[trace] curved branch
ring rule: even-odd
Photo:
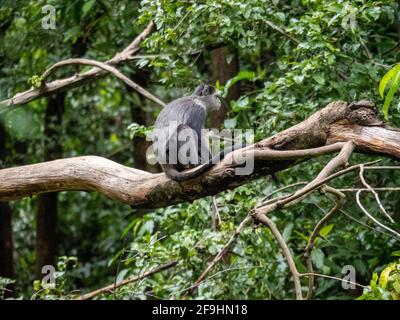
[[[308,291],[306,299],[309,300],[312,298],[312,295],[314,283],[314,275],[313,277],[314,272],[312,262],[311,253],[314,247],[315,240],[319,235],[321,230],[324,225],[330,218],[330,217],[342,207],[344,203],[345,195],[341,192],[336,189],[332,188],[328,186],[325,186],[325,191],[333,194],[337,197],[337,201],[334,207],[327,213],[323,217],[316,225],[310,237],[307,245],[304,251],[304,256],[306,259],[307,270],[310,275],[308,283]]]
[[[42,81],[45,82],[50,75],[63,66],[76,64],[83,65],[87,65],[94,66],[98,68],[106,71],[112,74],[129,86],[141,94],[148,99],[158,104],[163,107],[165,107],[165,103],[142,87],[130,79],[114,67],[105,63],[94,60],[82,58],[77,58],[73,59],[69,59],[58,62],[53,65],[44,72],[42,76]],[[44,86],[47,87],[47,86],[44,82]]]
[[[395,235],[400,239],[400,233],[386,226],[380,222],[369,213],[361,203],[360,196],[362,190],[358,190],[356,194],[356,202],[357,204],[364,214],[376,224]]]
[[[77,298],[76,300],[89,300],[95,297],[105,293],[110,293],[114,291],[116,289],[126,285],[133,282],[143,279],[152,275],[170,268],[176,265],[178,261],[170,261],[151,270],[143,273],[143,274],[136,275],[123,280],[115,285],[114,283],[101,288],[91,292],[85,294]]]
[[[391,223],[395,223],[391,216],[387,213],[381,202],[378,194],[366,181],[364,177],[364,165],[360,166],[359,176],[362,183],[374,196],[379,207],[382,213],[388,218]]]
[[[147,174],[121,165],[107,159],[94,156],[71,158],[0,170],[0,201],[9,201],[36,194],[57,191],[97,191],[115,200],[132,205],[137,209],[152,209],[189,201],[216,194],[269,174],[289,168],[317,155],[330,153],[342,146],[353,148],[348,139],[355,142],[357,152],[378,153],[386,156],[400,159],[400,131],[385,127],[361,126],[346,120],[348,109],[346,102],[333,102],[304,121],[271,137],[246,148],[237,150],[231,153],[202,176],[180,183],[169,179],[163,174]],[[244,152],[249,154],[254,153],[254,169],[250,175],[236,175],[237,166],[232,160]],[[360,164],[330,175],[314,184],[313,190],[339,176],[360,168]],[[365,171],[373,168],[365,166]],[[265,210],[263,206],[255,210]]]
[[[83,73],[75,75],[71,77],[55,80],[49,83],[47,83],[45,88],[31,89],[24,92],[18,93],[11,98],[0,102],[0,106],[13,106],[22,105],[55,92],[69,89],[81,85],[86,82],[96,79],[107,74],[107,72],[96,67]],[[151,21],[139,36],[137,36],[131,44],[122,51],[115,54],[113,58],[112,58],[104,63],[114,66],[130,60],[134,59],[133,55],[140,50],[140,46],[144,39],[150,35],[155,30],[155,24]]]
[[[273,221],[264,215],[252,215],[255,219],[263,224],[268,227],[271,231],[273,235],[277,240],[279,245],[280,246],[287,261],[290,271],[292,274],[295,288],[296,300],[302,300],[301,284],[300,279],[300,275],[296,267],[295,263],[288,247],[283,237]]]

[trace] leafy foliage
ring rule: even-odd
[[[370,282],[370,287],[364,290],[364,292],[362,296],[357,299],[364,300],[400,300],[400,259],[399,261],[391,263],[383,270],[379,276],[377,273],[374,273]]]
[[[396,1],[234,0],[182,1],[144,0],[140,3],[128,1],[23,1],[7,1],[0,9],[0,99],[41,84],[37,76],[55,62],[76,55],[104,61],[129,44],[151,19],[158,29],[145,41],[140,59],[121,67],[121,71],[132,77],[145,75],[147,89],[167,102],[190,91],[201,82],[209,82],[211,78],[211,50],[217,46],[226,45],[238,51],[241,70],[226,85],[216,84],[225,94],[234,83],[240,85],[241,97],[231,103],[223,128],[254,128],[255,139],[259,140],[294,125],[333,100],[370,99],[380,106],[385,89],[390,86],[381,109],[392,125],[400,126],[400,112],[388,112],[389,104],[398,105],[397,87],[399,53],[398,44],[399,5]],[[179,260],[175,267],[121,288],[115,294],[120,299],[177,298],[222,299],[289,299],[294,297],[293,283],[285,260],[275,240],[265,228],[250,226],[241,233],[226,258],[189,298],[184,294],[226,242],[249,211],[264,198],[280,187],[266,177],[218,195],[217,202],[222,221],[220,230],[211,230],[211,201],[209,197],[188,203],[167,207],[130,220],[123,219],[131,209],[95,193],[71,192],[59,194],[59,256],[79,257],[79,264],[72,270],[64,270],[58,286],[54,291],[33,291],[35,252],[36,197],[12,202],[14,245],[18,256],[15,264],[17,292],[22,296],[49,299],[75,296],[73,290],[88,291],[144,272],[167,261]],[[143,122],[142,113],[152,120],[160,108],[125,88],[112,77],[106,77],[67,92],[62,126],[58,129],[64,157],[91,154],[105,156],[120,163],[135,167],[130,138],[145,135],[152,127]],[[372,275],[390,262],[390,253],[400,248],[397,241],[373,224],[358,210],[352,194],[348,193],[344,211],[334,216],[324,228],[312,255],[316,272],[340,277],[343,266],[351,264],[357,269],[357,282],[368,283]],[[7,156],[2,166],[42,162],[45,143],[43,121],[46,99],[41,99],[0,116],[0,120],[7,130]],[[324,195],[315,193],[289,210],[284,209],[271,215],[287,242],[300,272],[306,272],[303,252],[315,224],[333,205]],[[329,159],[322,157],[279,173],[281,186],[312,179]],[[330,279],[316,278],[316,299],[353,299],[362,293],[343,290],[339,283]],[[383,171],[378,174],[368,172],[365,178],[374,186],[399,187],[399,172]],[[398,194],[389,191],[380,193],[381,201],[397,222],[392,228],[400,228],[400,204]],[[40,27],[41,7],[48,2],[57,8],[57,30],[45,30]],[[396,281],[388,280],[384,289],[376,277],[367,298],[388,298],[395,289]],[[350,174],[334,181],[333,186],[339,188],[357,187],[359,182],[357,174]],[[366,194],[362,199],[364,206],[378,216],[379,210],[372,196]],[[75,74],[72,67],[56,71],[55,78]],[[378,159],[356,154],[350,160],[354,163]],[[114,299],[115,295],[102,295],[100,299]],[[393,160],[383,159],[382,164],[394,164]],[[276,196],[286,195],[288,191],[279,191]]]
[[[386,96],[385,97],[385,101],[382,109],[385,117],[386,119],[388,114],[390,104],[393,98],[395,92],[396,92],[400,85],[400,64],[397,64],[385,74],[380,82],[379,87],[379,92],[382,98],[383,98],[384,94],[384,92],[387,86],[389,81],[390,81],[390,87],[388,92]]]

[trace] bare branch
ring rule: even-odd
[[[300,185],[304,185],[308,183],[309,182],[303,181],[299,182],[298,182],[288,185],[284,186],[275,190],[268,194],[261,200],[261,204],[265,203],[266,199],[267,200],[273,195],[279,192],[281,192],[290,188],[292,188]]]
[[[280,27],[279,27],[269,20],[264,20],[267,25],[273,29],[277,31],[283,35],[287,37],[291,40],[296,44],[299,45],[300,43],[300,41],[289,34],[284,30]]]
[[[24,104],[50,94],[56,92],[79,86],[88,81],[98,78],[107,74],[107,72],[96,67],[82,73],[71,77],[60,79],[47,83],[45,87],[37,89],[31,89],[17,94],[11,98],[0,102],[0,106],[15,106]],[[146,37],[152,33],[155,28],[154,22],[150,22],[140,35],[136,37],[132,43],[121,52],[118,53],[112,58],[104,63],[114,66],[133,59],[133,55],[139,51],[141,43]]]
[[[333,194],[337,197],[337,201],[334,207],[326,214],[323,217],[316,225],[310,237],[307,245],[304,251],[304,257],[306,258],[306,262],[308,274],[310,274],[308,287],[308,291],[306,299],[309,300],[312,298],[312,295],[314,283],[314,278],[312,274],[314,273],[312,261],[311,253],[314,247],[315,241],[325,223],[329,220],[330,217],[342,207],[344,203],[345,195],[335,189],[328,186],[323,186],[322,190]]]
[[[355,282],[353,282],[347,279],[337,278],[339,277],[330,276],[322,274],[314,273],[304,273],[300,274],[301,277],[306,276],[316,276],[331,279],[350,284],[352,284],[359,287],[367,289],[370,287],[362,285]]]
[[[375,191],[380,191],[384,192],[388,191],[392,191],[397,192],[395,191],[400,191],[400,187],[377,187],[379,188],[374,188]],[[367,188],[344,188],[340,189],[336,189],[339,191],[344,192],[356,192],[360,190],[363,191],[369,191],[369,189]]]
[[[93,298],[102,294],[108,293],[112,293],[115,289],[119,288],[128,284],[136,281],[141,280],[154,274],[165,270],[170,268],[176,265],[178,261],[170,261],[153,269],[142,274],[133,276],[120,282],[116,284],[111,284],[96,290],[83,295],[77,298],[76,300],[89,300]]]
[[[386,230],[392,233],[398,237],[399,238],[400,238],[400,234],[394,230],[386,226],[373,217],[365,208],[361,203],[360,198],[360,194],[362,191],[363,190],[359,190],[356,194],[356,201],[358,205],[364,214],[374,222],[381,227]]]
[[[381,202],[378,194],[366,181],[364,177],[364,167],[362,164],[360,167],[359,175],[360,179],[363,184],[374,196],[382,213],[388,218],[391,223],[394,223],[394,221],[391,216],[387,213]]]
[[[216,197],[214,195],[212,198],[212,224],[211,226],[213,231],[218,231],[220,227],[221,223],[221,218],[219,212],[217,201]]]
[[[236,240],[241,231],[242,231],[247,224],[251,221],[251,217],[247,216],[239,225],[229,240],[224,246],[222,250],[218,253],[207,267],[191,287],[187,289],[186,294],[187,295],[191,294],[202,282],[218,263],[226,254],[231,246]]]
[[[265,215],[258,215],[253,212],[252,217],[256,220],[260,222],[269,228],[274,236],[277,240],[279,245],[280,246],[287,261],[290,271],[292,274],[294,281],[296,300],[302,300],[301,284],[299,275],[300,275],[297,269],[292,256],[288,247],[283,237],[276,226],[274,222]]]
[[[247,149],[255,159],[262,160],[294,160],[298,159],[315,157],[319,156],[333,153],[340,150],[345,146],[346,142],[338,142],[333,144],[325,146],[315,148],[292,150],[286,150],[260,149],[254,149],[250,146],[243,149],[246,153]]]
[[[137,84],[114,67],[105,63],[99,62],[95,60],[80,58],[74,59],[68,59],[57,63],[53,65],[44,72],[42,76],[42,81],[45,82],[49,76],[53,73],[58,69],[64,66],[76,64],[83,65],[87,65],[94,66],[100,69],[102,69],[112,74],[129,86],[141,94],[148,99],[158,104],[164,108],[166,104],[158,98],[139,85]],[[44,87],[48,86],[44,82]]]
[[[270,212],[279,208],[283,208],[293,204],[299,201],[303,198],[309,193],[315,190],[323,184],[323,183],[338,167],[346,165],[349,158],[351,154],[355,147],[354,143],[351,140],[342,145],[342,151],[326,165],[316,178],[309,183],[307,185],[290,196],[276,199],[276,201],[268,204],[262,207],[257,208],[257,215],[264,215]]]

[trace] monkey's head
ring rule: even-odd
[[[197,87],[196,88],[193,93],[193,96],[195,96],[195,98],[200,100],[207,108],[209,111],[217,110],[221,107],[223,102],[221,97],[213,86],[207,85],[202,84]]]

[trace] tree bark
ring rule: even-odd
[[[172,181],[163,174],[152,174],[126,167],[101,157],[90,156],[57,160],[38,164],[0,170],[0,201],[7,201],[36,194],[69,190],[94,191],[102,193],[114,200],[129,204],[138,209],[152,209],[197,199],[236,187],[247,182],[303,162],[318,155],[336,152],[340,150],[334,144],[352,139],[356,146],[355,151],[371,154],[378,154],[400,160],[400,129],[383,126],[370,126],[348,120],[354,112],[346,102],[338,101],[330,104],[302,122],[269,138],[247,147],[230,153],[221,161],[200,177],[181,182]],[[243,152],[248,156],[254,156],[254,171],[248,175],[235,175],[237,165],[232,159]],[[319,152],[321,146],[324,153]]]
[[[211,49],[212,75],[212,79],[213,83],[219,82],[221,85],[225,85],[229,79],[233,78],[238,74],[239,70],[239,64],[238,49],[232,49],[227,46],[217,47],[218,48]],[[226,115],[229,110],[224,106],[222,108],[210,115],[211,127],[215,128],[219,128],[225,119]],[[240,91],[238,82],[230,88],[226,99],[228,103],[233,100],[237,100],[240,96]],[[231,61],[227,62],[231,57]]]

